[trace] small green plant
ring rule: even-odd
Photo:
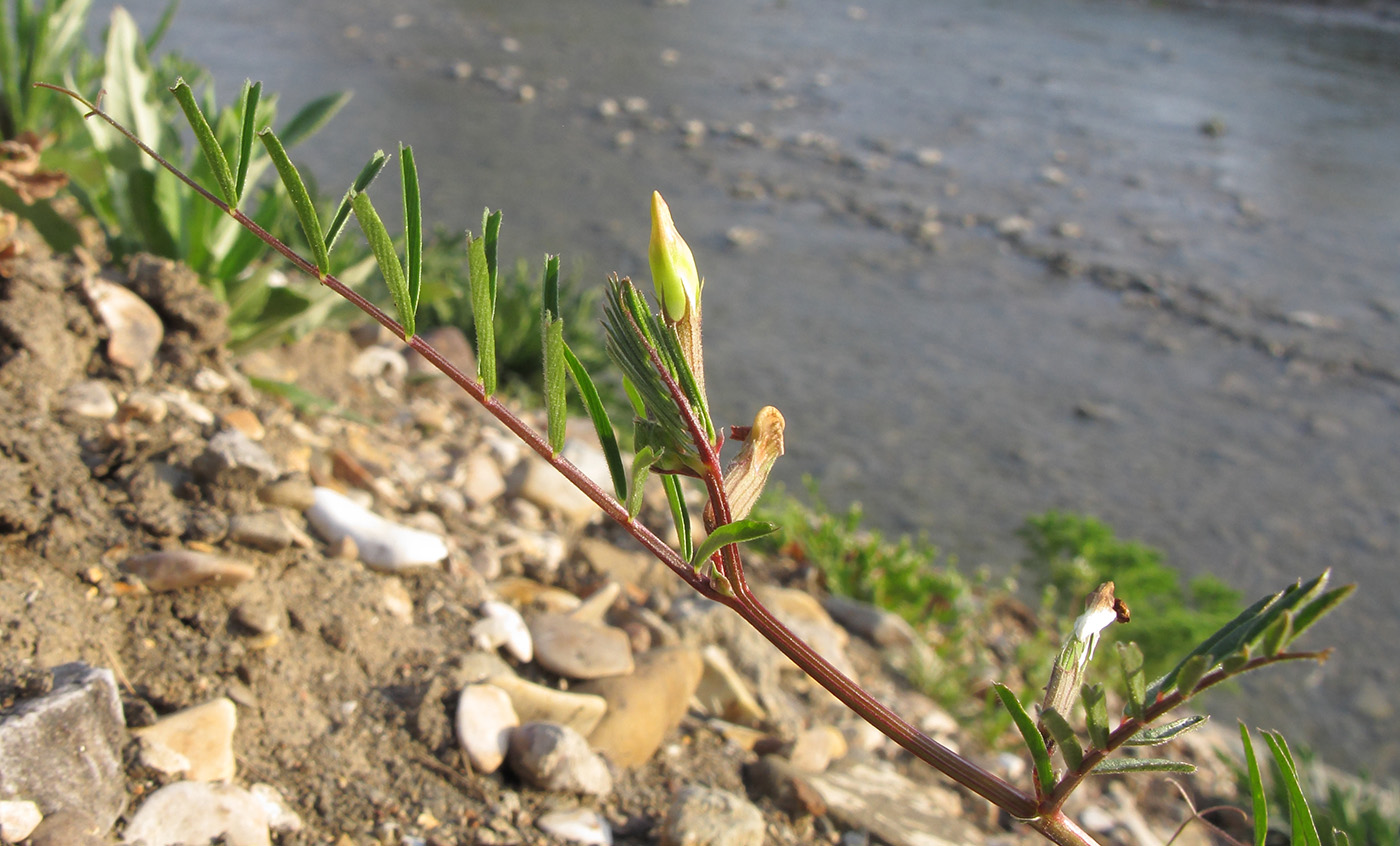
[[[991,685],[1022,738],[1033,767],[1031,783],[1016,787],[919,731],[839,671],[783,625],[749,588],[739,546],[777,531],[777,524],[750,515],[784,446],[784,419],[774,407],[760,408],[750,426],[719,427],[711,416],[703,365],[701,277],[661,195],[652,195],[650,263],[659,308],[655,309],[629,279],[610,278],[604,300],[604,325],[608,354],[621,371],[633,411],[634,457],[624,463],[615,429],[590,375],[565,339],[557,256],[545,259],[541,312],[546,432],[535,432],[499,400],[495,326],[500,281],[498,251],[501,213],[484,213],[479,234],[467,237],[468,277],[478,356],[475,377],[458,370],[415,333],[423,276],[423,233],[418,175],[411,148],[400,146],[405,234],[402,259],[366,190],[386,157],[379,153],[357,179],[325,229],[302,181],[272,129],[258,131],[295,208],[311,257],[301,255],[236,208],[241,194],[219,142],[200,126],[203,114],[197,103],[186,109],[222,198],[146,147],[142,148],[226,215],[246,226],[303,272],[373,316],[436,366],[696,592],[734,611],[836,698],[920,759],[1059,845],[1089,846],[1094,840],[1063,811],[1067,799],[1090,775],[1190,770],[1189,765],[1166,758],[1116,756],[1123,747],[1165,744],[1205,720],[1197,715],[1165,722],[1168,714],[1215,684],[1268,665],[1299,660],[1324,660],[1326,652],[1292,650],[1293,642],[1348,595],[1351,587],[1327,589],[1328,573],[1258,600],[1204,639],[1160,677],[1149,683],[1142,652],[1135,644],[1117,643],[1123,713],[1110,720],[1106,688],[1085,678],[1103,630],[1128,616],[1110,581],[1096,588],[1056,658],[1036,719],[1006,684]],[[332,274],[330,251],[352,211],[370,245],[397,311],[396,321]],[[610,469],[611,492],[561,457],[569,377],[593,420]],[[673,548],[638,520],[644,484],[657,475],[669,499],[679,543]],[[683,477],[697,479],[706,493],[703,541],[694,534],[680,485]],[[65,92],[139,145],[138,137],[74,91]],[[245,98],[240,149],[248,150],[256,123]],[[738,452],[722,466],[720,452],[730,440]],[[1083,728],[1069,722],[1082,704]]]
[[[1166,566],[1161,552],[1142,543],[1117,538],[1112,528],[1094,517],[1057,511],[1029,517],[1019,533],[1029,552],[1024,565],[1030,573],[1041,575],[1053,589],[1049,606],[1058,613],[1074,616],[1072,603],[1103,582],[1112,579],[1120,596],[1131,598],[1133,606],[1148,611],[1135,619],[1131,635],[1149,657],[1146,672],[1154,675],[1167,670],[1167,658],[1179,644],[1199,642],[1240,612],[1241,594],[1213,576],[1198,576],[1183,590],[1178,573]],[[1116,631],[1107,636],[1111,643],[1121,633]]]

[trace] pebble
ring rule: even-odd
[[[601,516],[601,512],[591,500],[551,466],[541,459],[531,457],[526,463],[526,467],[519,484],[517,495],[544,510],[557,513],[570,525],[581,526]]]
[[[102,380],[84,380],[71,385],[63,392],[61,400],[61,410],[77,416],[101,420],[111,419],[118,414],[118,405],[110,390]]]
[[[610,794],[613,788],[612,777],[605,762],[591,750],[582,735],[566,726],[542,722],[524,723],[511,734],[508,753],[511,769],[531,786],[545,790],[603,796]]]
[[[291,545],[293,540],[292,530],[280,513],[273,511],[265,511],[253,514],[237,514],[230,518],[227,538],[238,544],[266,552],[276,552],[285,549]]]
[[[156,592],[164,592],[205,585],[230,585],[245,582],[255,575],[255,569],[248,564],[226,557],[183,549],[173,549],[140,554],[127,559],[121,564],[122,569],[138,577],[147,589]]]
[[[247,790],[232,785],[181,780],[153,792],[132,816],[125,830],[125,840],[130,843],[144,842],[144,846],[173,846],[208,843],[222,837],[219,841],[227,846],[271,846],[269,814],[264,801]]]
[[[924,167],[933,167],[942,163],[944,158],[942,151],[936,148],[928,147],[918,149],[915,153],[914,157],[917,164]]]
[[[847,754],[848,748],[842,733],[833,726],[821,725],[807,729],[798,734],[788,755],[789,761],[800,770],[811,773],[819,773],[825,771],[832,761],[842,758]]]
[[[693,785],[681,789],[672,801],[662,828],[661,846],[762,846],[765,834],[765,820],[759,809],[747,800],[733,793]]]
[[[8,844],[18,843],[28,838],[43,819],[43,815],[35,802],[27,800],[2,800],[0,804],[0,842]]]
[[[90,278],[84,282],[85,293],[96,315],[108,330],[107,357],[113,364],[133,371],[138,381],[144,382],[152,372],[154,359],[163,339],[164,326],[158,314],[143,300],[127,288],[99,278]]]
[[[468,684],[461,690],[455,716],[455,726],[459,744],[475,772],[486,774],[494,773],[502,764],[509,746],[511,732],[521,724],[508,693],[500,688],[488,683],[484,684]]]
[[[850,598],[832,595],[823,600],[822,606],[833,618],[849,631],[879,646],[906,646],[916,641],[916,635],[911,625],[899,615],[875,605]]]
[[[621,112],[621,108],[617,100],[612,98],[605,98],[598,103],[596,110],[598,116],[604,119],[609,119],[617,116]]]
[[[483,603],[480,609],[483,617],[471,626],[470,634],[475,644],[484,651],[490,651],[503,646],[510,655],[521,663],[530,663],[534,653],[531,632],[519,612],[506,603],[492,600]]]
[[[633,674],[591,681],[578,687],[577,691],[599,695],[608,702],[608,712],[589,736],[589,742],[618,766],[633,767],[644,763],[652,757],[666,736],[683,718],[703,673],[703,661],[698,650],[687,647],[670,647],[649,652],[639,658]]]
[[[547,833],[568,842],[584,844],[588,846],[611,846],[613,839],[611,829],[606,819],[598,812],[586,809],[574,809],[547,812],[536,819],[536,826]]]
[[[245,408],[233,408],[219,416],[221,421],[227,427],[238,430],[254,441],[260,441],[264,438],[266,433],[265,428],[255,413]]]
[[[576,620],[584,622],[603,624],[608,612],[621,594],[622,588],[618,582],[610,581],[592,593],[573,610],[568,615]]]
[[[168,405],[162,397],[145,391],[133,391],[121,405],[118,412],[118,419],[122,421],[137,420],[144,423],[152,424],[162,422],[168,413]]]
[[[231,385],[229,379],[219,372],[205,366],[192,375],[190,384],[193,389],[202,393],[221,394],[227,391]]]
[[[412,597],[401,581],[396,577],[389,576],[383,579],[380,588],[378,607],[387,614],[402,623],[409,624],[413,623],[414,605]]]
[[[535,657],[540,666],[558,675],[574,679],[586,680],[627,674],[633,672],[634,664],[627,633],[619,629],[579,621],[567,616],[547,613],[535,616],[529,622],[529,630],[534,642]]]
[[[498,596],[516,606],[554,613],[567,613],[579,607],[581,600],[570,592],[523,577],[502,577],[491,582],[491,588]]]
[[[499,466],[489,455],[481,452],[473,452],[466,457],[458,471],[461,479],[461,492],[470,504],[476,507],[485,506],[501,496],[506,491],[506,482]]]
[[[489,678],[491,683],[509,694],[512,705],[522,722],[549,722],[569,727],[586,737],[594,730],[607,711],[607,702],[603,697],[585,693],[558,690],[511,675],[500,674]]]
[[[0,721],[0,797],[23,797],[47,812],[42,827],[59,826],[66,812],[73,812],[75,826],[109,831],[127,802],[122,754],[128,738],[113,671],[75,662],[56,667],[52,672],[52,687],[48,693],[17,702]]]
[[[328,488],[318,487],[314,489],[315,504],[305,512],[309,522],[324,539],[333,544],[349,539],[354,541],[360,559],[368,566],[388,570],[397,570],[430,566],[447,557],[447,547],[442,537],[389,521],[360,506],[342,494]]]
[[[140,740],[140,756],[142,763],[167,775],[182,775],[190,781],[226,781],[232,779],[236,771],[232,742],[237,720],[236,707],[231,700],[223,697],[167,715],[150,726],[132,730],[132,734]]]
[[[938,784],[917,783],[896,772],[890,764],[865,761],[836,767],[822,774],[807,774],[804,779],[816,790],[827,807],[829,817],[841,827],[868,830],[882,842],[895,846],[977,846],[986,842],[986,835],[966,819],[958,793],[953,788]]]
[[[266,504],[290,509],[299,513],[307,510],[315,504],[315,488],[307,477],[299,473],[286,475],[271,482],[259,489],[258,498]]]
[[[718,646],[710,644],[701,651],[704,664],[703,674],[694,695],[705,713],[739,725],[757,727],[763,723],[767,715],[752,693],[747,683],[731,663],[726,652]]]
[[[210,438],[205,451],[191,463],[195,476],[204,481],[230,488],[259,488],[279,476],[279,469],[274,459],[259,445],[238,429],[224,429]]]
[[[994,227],[997,234],[1006,237],[1020,236],[1030,232],[1034,225],[1032,221],[1024,216],[1012,215],[1000,219],[996,222]]]
[[[773,586],[756,586],[755,591],[762,602],[790,629],[839,670],[854,680],[856,676],[854,667],[845,650],[849,637],[844,629],[837,625],[823,608],[819,601],[804,591]]]

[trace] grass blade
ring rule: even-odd
[[[627,482],[616,434],[600,395],[587,371],[566,343],[562,350],[563,356],[597,433],[608,464],[617,497],[621,501],[627,497]]]
[[[1081,688],[1081,697],[1085,708],[1087,729],[1094,747],[1101,750],[1107,747],[1110,734],[1105,693],[1102,685],[1094,685],[1084,684]]]
[[[389,157],[381,150],[374,153],[358,175],[342,199],[330,226],[327,230],[324,240],[329,250],[333,247],[350,215],[354,196],[365,191],[386,165]]]
[[[1241,721],[1240,731],[1246,762],[1250,793],[1252,802],[1254,846],[1265,846],[1268,829],[1268,801],[1262,781],[1262,775],[1247,726]]]
[[[477,360],[478,378],[482,384],[486,396],[491,397],[495,392],[497,383],[494,326],[494,292],[492,287],[486,254],[485,238],[472,239],[469,233],[467,239],[468,265],[468,278],[471,308],[477,341]]]
[[[1058,746],[1067,767],[1071,770],[1077,770],[1083,762],[1083,751],[1075,732],[1064,717],[1056,710],[1052,708],[1041,712],[1041,720],[1048,730]]]
[[[181,77],[170,90],[182,109],[200,146],[208,166],[213,173],[226,203],[232,208],[236,208],[239,199],[234,176],[226,156],[206,118],[195,99],[192,89]]]
[[[725,546],[747,542],[776,532],[780,528],[778,524],[762,520],[746,519],[716,527],[693,553],[689,561],[696,570],[711,556]]]
[[[1043,738],[1037,729],[1034,722],[1016,697],[1006,686],[1000,683],[994,683],[995,692],[1010,713],[1032,757],[1039,786],[1038,793],[1048,793],[1054,787],[1051,759]]]
[[[691,528],[689,511],[685,504],[684,496],[679,477],[670,474],[661,476],[676,527],[680,543],[680,554],[688,561],[693,558],[693,538]]]
[[[406,338],[414,335],[414,313],[408,300],[407,283],[392,240],[373,206],[368,194],[359,192],[354,198],[352,203],[356,218],[368,240],[386,284],[390,291]]]
[[[421,197],[418,174],[412,148],[400,144],[400,153],[404,208],[406,251],[406,272],[410,304],[416,315],[421,287],[423,242]]]
[[[1284,782],[1284,786],[1288,796],[1291,819],[1291,834],[1293,846],[1321,846],[1320,838],[1305,794],[1300,783],[1295,762],[1282,735],[1276,732],[1264,731],[1263,735],[1270,748]]]
[[[240,203],[245,189],[252,151],[253,139],[256,132],[256,115],[262,89],[262,82],[255,83],[248,79],[245,84],[241,99],[242,120],[237,171],[235,181],[235,191]],[[319,238],[319,225],[317,230]]]
[[[297,213],[301,227],[313,254],[318,272],[323,276],[329,272],[328,244],[323,238],[318,216],[313,201],[298,171],[287,155],[285,149],[271,128],[258,133],[276,169]],[[396,256],[393,264],[398,265]],[[368,210],[373,213],[372,207]]]

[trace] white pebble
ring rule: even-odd
[[[319,534],[330,543],[338,543],[348,536],[355,542],[361,561],[372,567],[389,570],[428,566],[445,559],[448,551],[444,539],[438,535],[414,529],[388,520],[358,505],[344,495],[328,488],[318,487],[314,489],[314,503],[305,515]]]
[[[520,724],[508,694],[503,690],[490,684],[468,684],[463,688],[459,697],[455,721],[458,740],[474,771],[484,774],[494,773],[502,764],[509,746],[511,732]]]
[[[504,646],[509,654],[521,663],[529,663],[533,657],[533,644],[528,626],[518,612],[508,604],[497,601],[486,601],[480,608],[483,618],[473,625],[470,632],[477,645],[485,651]]]
[[[18,843],[28,838],[44,817],[35,802],[26,800],[0,800],[0,842],[8,844]]]
[[[598,812],[586,809],[575,809],[563,811],[553,811],[540,816],[536,821],[536,825],[545,832],[566,841],[594,846],[610,846],[613,842],[611,830],[605,818]]]

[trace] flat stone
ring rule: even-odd
[[[562,614],[574,610],[581,604],[581,600],[573,594],[563,589],[547,585],[524,577],[512,576],[493,580],[490,585],[493,591],[502,599],[517,607]]]
[[[753,589],[758,597],[784,625],[844,674],[854,680],[858,680],[852,663],[845,650],[850,638],[845,630],[837,624],[814,597],[804,591],[760,584]]]
[[[875,605],[850,598],[832,595],[823,600],[822,605],[829,615],[849,631],[879,646],[906,646],[916,641],[916,635],[911,625],[899,615]]]
[[[684,788],[673,799],[661,832],[661,846],[762,846],[765,834],[765,821],[759,809],[746,799],[732,793],[692,785]]]
[[[132,734],[140,740],[142,763],[168,775],[182,775],[190,781],[228,781],[235,775],[236,766],[232,743],[237,717],[235,704],[227,698],[220,698],[164,716],[151,726],[132,730]]]
[[[0,843],[13,844],[27,839],[44,818],[36,802],[26,800],[0,800]]]
[[[743,678],[733,666],[724,650],[717,646],[711,645],[701,650],[705,668],[694,696],[705,713],[739,725],[758,727],[766,718],[766,714]]]
[[[34,802],[45,816],[72,810],[84,823],[106,833],[126,806],[122,751],[127,738],[121,705],[112,671],[72,662],[53,669],[53,689],[45,695],[17,703],[0,724],[0,796],[21,797]]]
[[[589,680],[632,673],[634,667],[629,638],[625,632],[619,629],[576,620],[566,616],[553,614],[541,614],[529,619],[529,627],[534,643],[535,659],[538,664],[551,672],[574,679]]]
[[[102,420],[112,419],[118,413],[118,404],[105,382],[98,380],[85,380],[75,383],[64,390],[60,400],[60,409],[64,412],[81,417]]]
[[[158,314],[142,299],[126,287],[95,277],[84,281],[85,292],[95,314],[108,330],[107,357],[113,364],[133,371],[139,381],[145,381],[152,372],[154,358],[163,340],[164,326]]]
[[[266,511],[252,514],[237,514],[230,517],[227,539],[244,546],[266,552],[278,552],[290,546],[293,541],[293,532],[281,514],[275,511]]]
[[[279,476],[279,469],[275,461],[266,450],[238,429],[224,429],[210,438],[205,451],[192,464],[192,470],[201,481],[233,489],[257,489]]]
[[[608,712],[589,736],[589,742],[618,766],[633,767],[644,763],[652,757],[668,733],[679,724],[699,683],[703,670],[703,662],[699,651],[687,647],[670,647],[649,652],[639,658],[634,674],[592,681],[576,687],[577,691],[601,696],[608,702]]]
[[[683,583],[667,568],[649,554],[621,549],[613,544],[599,538],[581,538],[577,544],[576,553],[597,573],[614,579],[626,585],[632,585],[650,593],[656,592],[669,596],[679,591]]]
[[[544,790],[603,796],[610,794],[613,787],[612,778],[605,762],[591,750],[582,735],[567,727],[551,723],[534,722],[523,724],[511,734],[508,756],[512,771],[533,787]]]
[[[264,485],[258,492],[258,498],[265,504],[287,508],[299,513],[311,508],[315,503],[315,487],[308,478],[300,474],[289,474]]]
[[[391,571],[433,566],[447,557],[447,545],[441,536],[390,521],[361,506],[342,494],[328,488],[318,487],[314,490],[315,503],[305,514],[319,535],[333,545],[348,539],[354,542],[359,557],[367,566]]]
[[[149,590],[156,592],[172,591],[190,587],[210,585],[220,586],[237,584],[251,579],[256,573],[251,565],[221,556],[181,549],[171,549],[131,556],[120,565],[122,569],[138,577]]]
[[[866,830],[890,846],[977,846],[987,839],[982,832],[964,819],[960,799],[954,790],[940,785],[915,783],[896,772],[887,764],[864,761],[845,761],[822,774],[807,774],[806,779],[818,792],[827,806],[829,815],[839,826]]]
[[[579,526],[601,519],[602,513],[594,503],[556,470],[541,459],[533,458],[527,460],[517,488],[517,495],[546,511],[557,513],[570,525]],[[607,491],[612,484],[605,456],[600,449],[581,441],[568,440],[560,454]]]
[[[475,772],[485,774],[494,773],[502,764],[509,746],[510,735],[520,722],[507,692],[491,683],[465,685],[459,696],[455,719],[457,740]]]
[[[515,711],[522,722],[549,722],[568,726],[586,737],[594,730],[607,711],[607,701],[600,696],[572,691],[562,691],[509,675],[491,677],[491,683],[507,692]]]
[[[271,846],[268,809],[262,800],[250,792],[232,785],[189,781],[182,781],[165,786],[153,792],[133,815],[124,833],[128,843],[144,842],[144,846],[180,846],[184,844],[206,844],[220,837],[224,846]]]
[[[819,725],[805,730],[796,737],[788,754],[789,761],[802,772],[819,773],[825,771],[832,761],[840,759],[847,754],[848,746],[840,730],[828,725]]]

